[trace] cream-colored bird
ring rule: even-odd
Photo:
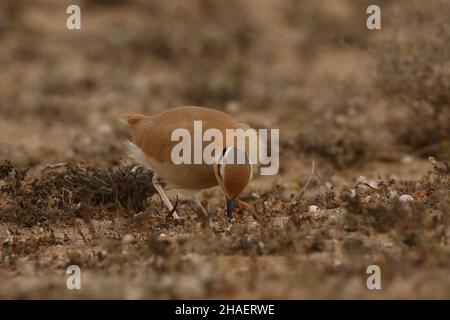
[[[130,128],[133,141],[128,143],[130,153],[133,158],[154,172],[153,183],[162,200],[177,220],[179,217],[162,186],[163,182],[169,187],[188,190],[194,203],[205,217],[207,212],[201,204],[197,196],[197,191],[219,185],[225,194],[227,205],[227,215],[231,215],[237,203],[237,197],[245,188],[252,178],[252,166],[249,161],[242,164],[231,163],[225,159],[229,155],[239,151],[234,144],[227,143],[225,129],[247,129],[247,125],[236,121],[229,115],[212,109],[200,107],[177,107],[166,111],[154,116],[149,116],[134,114],[125,116]],[[203,130],[214,128],[220,130],[224,138],[223,143],[224,148],[213,164],[193,164],[175,164],[171,157],[172,150],[178,142],[171,140],[172,132],[177,129],[186,129],[194,136],[194,121],[202,121]],[[202,141],[203,149],[207,143]]]

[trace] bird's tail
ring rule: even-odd
[[[143,151],[136,145],[132,142],[128,140],[126,140],[125,145],[126,153],[133,159],[140,164],[148,168],[150,168],[147,158]]]
[[[151,118],[148,116],[137,114],[125,114],[121,116],[122,120],[122,121],[126,123],[131,127],[146,119]]]

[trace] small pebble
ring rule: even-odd
[[[413,201],[414,199],[413,197],[407,194],[404,194],[400,196],[399,199],[400,202],[405,203]]]
[[[334,262],[334,266],[338,266],[342,265],[342,261],[339,260],[335,260]]]
[[[130,244],[134,242],[135,240],[135,239],[131,234],[127,234],[123,236],[122,241],[123,244]]]
[[[375,189],[378,188],[378,182],[374,180],[369,180],[368,185]]]
[[[227,111],[231,113],[235,113],[239,111],[240,111],[241,107],[240,103],[237,101],[233,100],[228,102],[227,102],[225,107]]]
[[[251,196],[255,199],[259,199],[260,197],[260,195],[254,192],[254,193],[251,194]]]
[[[414,160],[413,157],[412,157],[408,155],[404,156],[401,160],[402,163],[407,164],[411,163]]]
[[[97,127],[97,131],[101,134],[105,134],[106,135],[112,133],[112,127],[108,124],[101,124]]]
[[[366,177],[364,176],[359,176],[357,179],[357,183],[366,183],[368,182]]]

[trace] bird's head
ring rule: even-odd
[[[227,205],[227,215],[230,216],[237,204],[237,197],[247,186],[252,178],[252,166],[246,153],[234,147],[226,147],[214,165],[214,170],[216,178],[226,197]]]

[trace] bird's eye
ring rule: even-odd
[[[220,156],[219,155],[218,164],[220,165],[224,159],[224,157],[226,153],[227,149],[225,148],[224,148]]]

